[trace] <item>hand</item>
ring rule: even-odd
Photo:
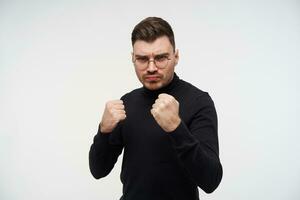
[[[171,132],[175,130],[179,125],[181,121],[180,117],[179,116],[179,103],[173,96],[163,93],[158,96],[158,97],[155,102],[152,106],[151,113],[156,121],[164,131],[169,132]]]
[[[100,123],[100,129],[101,133],[108,133],[112,132],[115,127],[116,127],[118,123],[126,118],[125,108],[122,100],[111,100],[113,101],[108,101],[105,106],[105,109],[103,114],[102,119]]]

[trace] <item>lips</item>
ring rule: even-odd
[[[158,76],[145,76],[145,79],[148,81],[156,81],[160,79],[160,77]]]

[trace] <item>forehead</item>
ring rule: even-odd
[[[171,52],[173,47],[172,46],[167,36],[163,36],[156,39],[156,40],[152,42],[148,42],[140,40],[138,40],[134,43],[133,48],[133,50],[134,54],[143,55],[157,54],[169,52],[169,53]]]

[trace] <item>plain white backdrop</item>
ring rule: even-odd
[[[200,190],[200,198],[208,200],[250,200],[254,199],[269,200],[300,200],[299,188],[300,184],[300,130],[299,126],[300,98],[299,70],[300,66],[300,2],[295,0],[269,1],[265,0],[255,1],[211,1],[205,0],[189,1],[123,1],[79,0],[43,1],[0,0],[0,178],[0,200],[72,199],[77,200],[115,200],[120,198],[122,190],[120,180],[121,156],[112,172],[103,179],[95,180],[89,172],[88,161],[88,152],[99,123],[106,100],[121,98],[123,94],[141,86],[136,77],[130,58],[131,48],[130,35],[134,25],[144,18],[150,16],[158,16],[167,20],[173,27],[180,58],[176,71],[179,77],[210,93],[215,103],[219,119],[220,156],[224,169],[223,179],[218,189],[212,194],[206,194]]]

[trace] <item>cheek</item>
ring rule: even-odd
[[[142,76],[143,72],[140,71],[135,68],[135,72],[139,80],[142,81]]]
[[[171,66],[170,67],[166,73],[167,74],[165,75],[169,77],[173,75],[174,71],[174,66],[173,65]]]

